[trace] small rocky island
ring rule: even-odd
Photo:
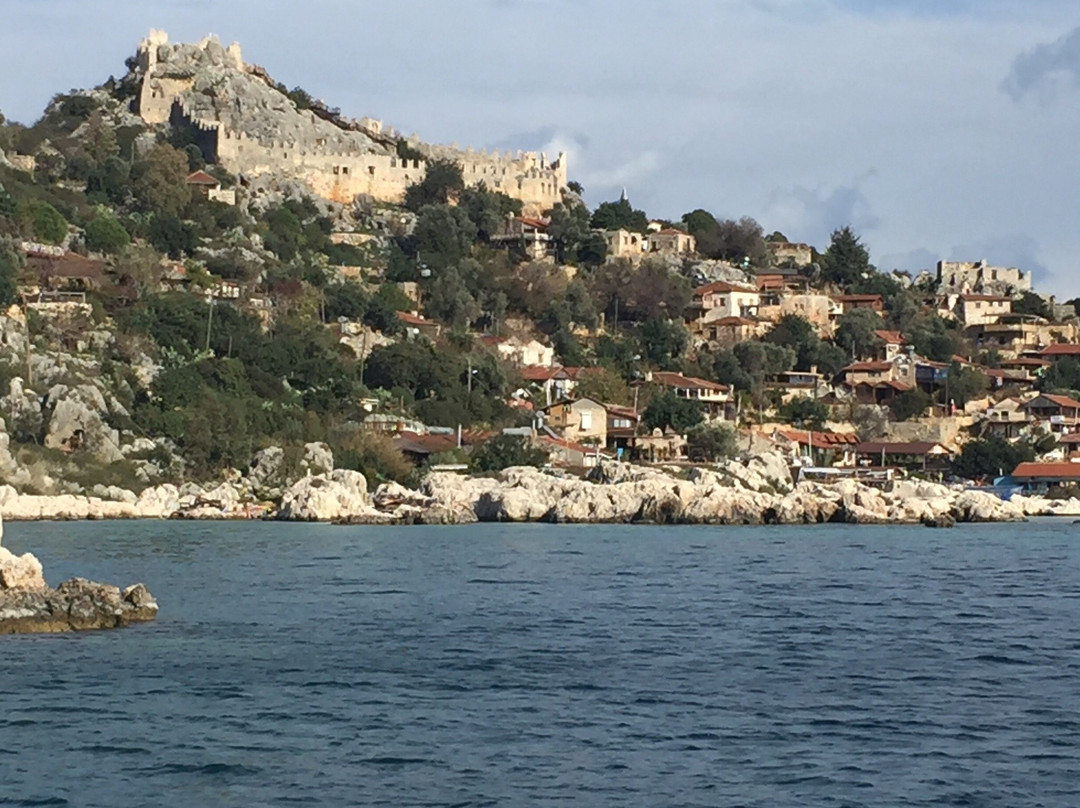
[[[121,627],[134,622],[144,622],[156,619],[158,608],[156,601],[143,584],[135,584],[121,591],[118,587],[74,577],[53,590],[45,583],[41,562],[29,552],[18,557],[0,545],[0,634],[51,633]]]

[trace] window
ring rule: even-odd
[[[375,175],[375,166],[370,166],[368,167],[369,173],[372,177],[373,176]]]
[[[583,411],[580,415],[580,423],[579,428],[583,431],[592,429],[592,413],[589,411]]]

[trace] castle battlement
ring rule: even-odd
[[[137,61],[140,77],[139,114],[148,125],[184,124],[196,127],[204,155],[233,173],[253,177],[271,173],[304,181],[316,195],[346,204],[362,194],[386,202],[401,202],[406,188],[424,177],[430,159],[449,159],[461,164],[466,185],[481,185],[520,200],[529,212],[541,212],[558,202],[568,179],[565,154],[550,162],[544,152],[490,152],[424,144],[413,136],[405,141],[429,157],[424,160],[404,160],[396,154],[397,133],[376,118],[348,119],[320,103],[317,110],[300,110],[280,93],[264,69],[244,64],[238,43],[224,49],[216,36],[208,36],[194,44],[172,44],[164,31],[152,30],[139,46]]]

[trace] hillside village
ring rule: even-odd
[[[588,209],[564,155],[489,155],[405,138],[372,118],[353,122],[297,88],[290,90],[213,39],[177,46],[155,31],[128,62],[128,74],[91,90],[58,95],[33,126],[0,122],[0,370],[0,474],[13,491],[42,494],[135,492],[165,482],[199,487],[220,479],[248,479],[253,502],[277,497],[289,479],[334,468],[360,471],[370,480],[414,483],[431,469],[490,471],[523,464],[598,473],[613,462],[696,465],[778,451],[799,476],[887,481],[898,475],[1050,490],[1080,481],[1080,328],[1075,306],[1038,293],[1024,268],[942,260],[918,274],[878,271],[856,232],[841,226],[826,245],[796,243],[748,218],[726,219],[699,208],[674,221],[652,218],[624,196]]]

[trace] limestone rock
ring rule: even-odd
[[[72,578],[53,590],[44,585],[0,590],[0,634],[27,633],[50,633],[120,627],[131,623],[155,620],[159,606],[144,585],[137,584],[120,591],[117,587],[94,582],[81,578]]]
[[[366,480],[360,472],[341,469],[328,474],[306,477],[293,484],[283,495],[277,518],[290,521],[320,521],[343,520],[374,512],[369,503]]]
[[[334,461],[332,451],[326,443],[320,442],[305,443],[305,453],[300,465],[306,473],[314,476],[329,474],[334,470]]]
[[[0,590],[17,589],[44,589],[46,585],[43,575],[42,565],[36,557],[29,553],[25,553],[21,556],[16,556],[7,549],[0,546]]]
[[[45,447],[64,450],[85,449],[102,462],[109,463],[124,459],[119,446],[119,433],[103,421],[108,412],[108,406],[100,390],[92,384],[83,384],[75,387],[59,384],[50,389],[44,409],[48,424],[44,441]]]

